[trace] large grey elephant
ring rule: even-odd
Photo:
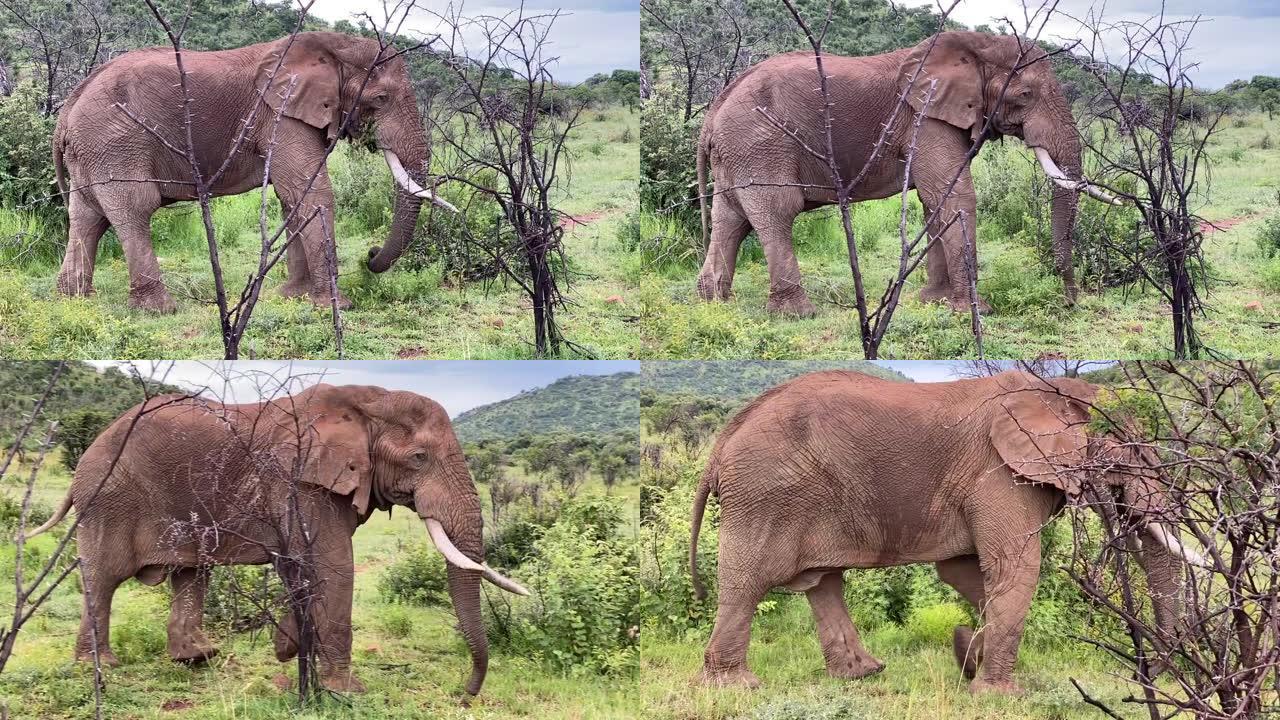
[[[383,273],[397,260],[412,236],[423,198],[454,209],[432,193],[426,175],[431,153],[404,58],[374,40],[330,32],[309,32],[271,42],[226,51],[183,53],[192,118],[191,141],[202,177],[209,179],[227,163],[212,191],[215,196],[238,194],[261,186],[266,175],[286,215],[293,212],[287,261],[288,277],[280,292],[287,296],[307,295],[318,304],[330,304],[326,249],[333,241],[334,197],[324,162],[326,148],[335,138],[360,136],[369,126],[399,186],[387,245],[369,249],[368,268]],[[182,98],[173,48],[149,48],[129,52],[95,69],[74,91],[60,110],[52,144],[59,187],[68,198],[70,225],[68,248],[56,284],[65,295],[91,295],[98,242],[109,227],[114,227],[123,247],[130,276],[129,305],[153,311],[171,312],[177,307],[164,285],[151,241],[150,218],[158,208],[195,197],[192,171],[185,158],[187,143]],[[235,142],[246,122],[250,124],[239,147]],[[324,218],[305,222],[319,208]]]
[[[714,630],[706,650],[702,680],[710,684],[758,685],[745,660],[756,605],[774,586],[808,594],[829,674],[854,679],[879,672],[884,666],[863,647],[843,599],[844,570],[933,562],[940,577],[973,605],[982,621],[980,631],[958,626],[953,648],[972,690],[1016,691],[1012,671],[1041,566],[1040,532],[1046,522],[1089,486],[1111,488],[1120,495],[1121,521],[1138,543],[1158,627],[1171,634],[1181,620],[1181,561],[1203,563],[1205,559],[1178,542],[1167,520],[1167,499],[1153,466],[1159,462],[1149,450],[1086,432],[1097,387],[1073,378],[1042,379],[1020,372],[955,382],[920,384],[891,382],[851,372],[830,371],[806,375],[767,391],[732,419],[718,437],[696,495],[689,560],[697,595],[705,598],[696,567],[697,540],[708,494],[715,493],[720,501],[718,603]]]
[[[442,406],[420,395],[365,386],[320,385],[267,403],[229,405],[176,396],[154,398],[126,412],[96,439],[79,461],[71,489],[57,513],[31,536],[55,527],[74,505],[78,515],[77,536],[85,606],[76,647],[76,659],[118,664],[110,643],[110,612],[114,590],[129,577],[152,586],[169,579],[173,589],[167,649],[174,660],[193,661],[209,658],[216,652],[202,630],[203,604],[210,565],[274,563],[288,582],[311,581],[310,624],[315,629],[322,685],[336,691],[364,690],[351,671],[353,563],[351,534],[376,510],[398,505],[414,509],[423,520],[432,541],[447,559],[448,589],[473,662],[466,692],[478,694],[487,672],[488,650],[480,603],[481,578],[520,595],[528,591],[484,564],[481,504],[449,419]],[[278,626],[275,651],[282,662],[297,654],[299,637],[291,613]]]
[[[944,32],[911,48],[869,57],[824,56],[824,68],[830,79],[833,136],[842,182],[851,182],[868,161],[885,125],[890,130],[881,153],[853,192],[852,201],[886,198],[902,191],[915,114],[925,111],[907,185],[916,189],[936,238],[927,256],[927,283],[920,292],[924,301],[948,300],[953,309],[969,308],[969,276],[964,259],[965,247],[973,248],[976,197],[969,170],[970,150],[980,139],[990,116],[993,136],[1014,135],[1033,149],[1046,174],[1053,180],[1052,227],[1055,262],[1069,304],[1075,302],[1072,231],[1081,190],[1111,203],[1115,200],[1081,179],[1081,148],[1070,107],[1043,52],[1024,39],[971,32]],[[699,295],[708,300],[729,298],[741,241],[754,228],[763,246],[770,277],[768,310],[784,314],[809,317],[815,310],[804,289],[791,240],[792,221],[800,213],[837,202],[826,163],[800,146],[789,133],[796,133],[811,150],[827,147],[813,52],[791,52],[760,62],[735,79],[707,110],[699,141],[697,169],[706,257],[698,279]],[[709,212],[706,187],[710,163],[716,194]],[[907,103],[893,116],[903,91],[907,93]],[[933,81],[936,85],[930,103],[923,102]],[[964,222],[950,222],[957,212],[964,212]]]

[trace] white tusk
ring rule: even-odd
[[[1205,557],[1178,542],[1169,530],[1159,523],[1151,522],[1145,527],[1156,541],[1171,553],[1179,556],[1189,564],[1205,568],[1211,568],[1210,564]]]
[[[398,185],[408,192],[422,198],[427,199],[439,206],[455,213],[459,212],[457,208],[448,202],[438,197],[430,191],[419,186],[410,176],[395,153],[388,149],[384,153],[384,157],[393,176]]]
[[[1041,147],[1033,147],[1033,151],[1042,168],[1048,177],[1059,187],[1077,192],[1084,192],[1100,201],[1115,205],[1123,205],[1121,201],[1107,194],[1084,180],[1074,181],[1067,177],[1053,160],[1047,150]]]
[[[467,557],[452,543],[440,522],[431,518],[425,520],[431,539],[437,548],[445,557],[448,562],[462,569],[477,571],[484,571],[485,567]]]
[[[529,596],[529,591],[518,583],[502,575],[485,564],[473,561],[464,554],[452,543],[440,522],[431,518],[425,520],[432,542],[445,557],[448,562],[461,569],[477,571],[481,572],[484,578],[500,588],[521,596]]]
[[[530,596],[529,591],[521,585],[513,580],[507,578],[491,568],[487,564],[483,564],[483,577],[490,582],[500,588],[521,596]]]

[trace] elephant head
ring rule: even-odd
[[[1088,432],[1091,406],[1097,394],[1097,387],[1074,378],[1034,379],[1029,386],[1008,389],[995,404],[989,438],[999,458],[1020,480],[1053,486],[1072,498],[1091,497],[1090,490],[1105,489],[1119,496],[1119,531],[1127,533],[1131,545],[1140,544],[1139,560],[1145,572],[1158,628],[1170,637],[1182,617],[1179,589],[1182,561],[1203,566],[1206,559],[1180,543],[1163,519],[1168,515],[1167,495],[1159,475],[1160,460],[1148,445],[1125,442],[1114,435],[1092,435]]]
[[[375,387],[347,386],[338,387],[320,384],[288,400],[286,434],[293,418],[303,417],[305,433],[292,432],[292,437],[303,437],[302,443],[285,441],[286,455],[280,462],[287,468],[294,458],[302,458],[301,481],[320,485],[347,499],[362,520],[373,511],[398,505],[414,509],[423,521],[431,541],[446,558],[449,592],[463,635],[472,656],[472,671],[465,690],[472,695],[478,694],[487,672],[488,650],[480,603],[481,578],[516,594],[527,595],[529,591],[484,564],[481,504],[465,458],[445,410],[436,402],[411,392],[394,392]]]
[[[1064,283],[1064,291],[1068,304],[1075,303],[1076,289],[1073,268],[1073,232],[1078,192],[1084,192],[1107,203],[1119,202],[1083,179],[1080,141],[1070,106],[1044,52],[1031,41],[1011,35],[997,36],[974,32],[944,32],[917,45],[899,67],[899,84],[905,89],[915,76],[906,98],[913,110],[969,132],[974,142],[979,141],[990,118],[991,136],[1015,135],[1031,148],[1045,173],[1053,183],[1052,226],[1055,266]],[[933,80],[937,82],[927,107],[924,101]]]
[[[393,47],[383,47],[374,39],[358,38],[339,33],[307,33],[275,42],[276,49],[259,63],[256,88],[270,81],[263,98],[274,111],[325,131],[330,142],[338,137],[355,138],[371,131],[398,186],[391,232],[386,246],[369,248],[368,267],[372,272],[385,272],[400,257],[412,236],[423,198],[455,212],[457,208],[433,194],[427,175],[431,151],[405,60]],[[286,93],[291,83],[295,83],[292,92]]]

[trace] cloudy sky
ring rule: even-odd
[[[639,361],[440,361],[418,362],[394,361],[238,361],[232,362],[170,361],[94,361],[97,366],[113,365],[136,368],[144,375],[193,390],[207,389],[205,395],[231,402],[249,402],[280,394],[280,385],[292,377],[291,390],[317,383],[375,385],[390,389],[413,391],[439,402],[452,417],[472,408],[512,397],[522,391],[545,386],[562,377],[573,375],[603,375],[621,372],[639,372]]]
[[[1280,35],[1280,0],[1163,0],[1167,20],[1182,20],[1200,16],[1202,20],[1192,31],[1187,55],[1199,62],[1199,67],[1188,73],[1198,87],[1219,88],[1234,79],[1248,79],[1257,74],[1280,75],[1280,55],[1275,48]],[[1082,37],[1080,23],[1075,18],[1086,18],[1093,8],[1105,21],[1144,20],[1160,13],[1162,1],[1155,0],[1058,0],[1057,11],[1046,26],[1043,39],[1059,42]],[[1023,0],[961,0],[951,17],[971,27],[983,23],[996,27],[999,18],[1011,17],[1022,30]],[[904,0],[907,4],[936,6],[935,0]],[[1040,0],[1027,0],[1031,8],[1040,7]],[[1118,44],[1113,39],[1107,43],[1108,50],[1113,50]]]
[[[525,15],[537,15],[560,9],[562,14],[553,24],[549,39],[548,54],[560,58],[551,68],[557,81],[578,82],[596,73],[639,68],[639,0],[525,0]],[[330,21],[345,19],[353,21],[359,13],[366,12],[379,21],[383,16],[383,0],[316,0],[312,13]],[[437,13],[449,15],[447,0],[418,0],[419,8],[412,10],[401,33],[412,35],[434,35],[443,31]],[[463,17],[503,16],[520,6],[520,0],[477,0],[461,4]],[[478,48],[478,38],[474,32],[463,35],[470,47]]]

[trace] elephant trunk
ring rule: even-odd
[[[400,258],[413,235],[423,200],[403,189],[397,189],[393,219],[387,242],[384,246],[372,246],[368,252],[368,269],[375,273],[385,272]]]
[[[467,693],[474,696],[478,694],[484,682],[487,673],[488,659],[488,642],[481,611],[480,598],[480,574],[448,564],[447,573],[449,594],[458,620],[459,627],[470,652],[472,663],[471,673],[465,687]]]
[[[1179,588],[1182,580],[1181,559],[1164,547],[1153,533],[1151,527],[1160,527],[1153,524],[1139,532],[1143,547],[1138,558],[1146,575],[1148,588],[1153,605],[1157,628],[1163,636],[1173,637],[1184,616]]]
[[[424,198],[440,203],[431,191],[422,187],[425,182],[430,158],[430,148],[422,124],[421,116],[411,98],[404,98],[401,105],[378,122],[376,132],[379,146],[397,187],[393,219],[389,236],[385,246],[369,248],[367,266],[373,273],[385,272],[399,259],[412,238]]]

